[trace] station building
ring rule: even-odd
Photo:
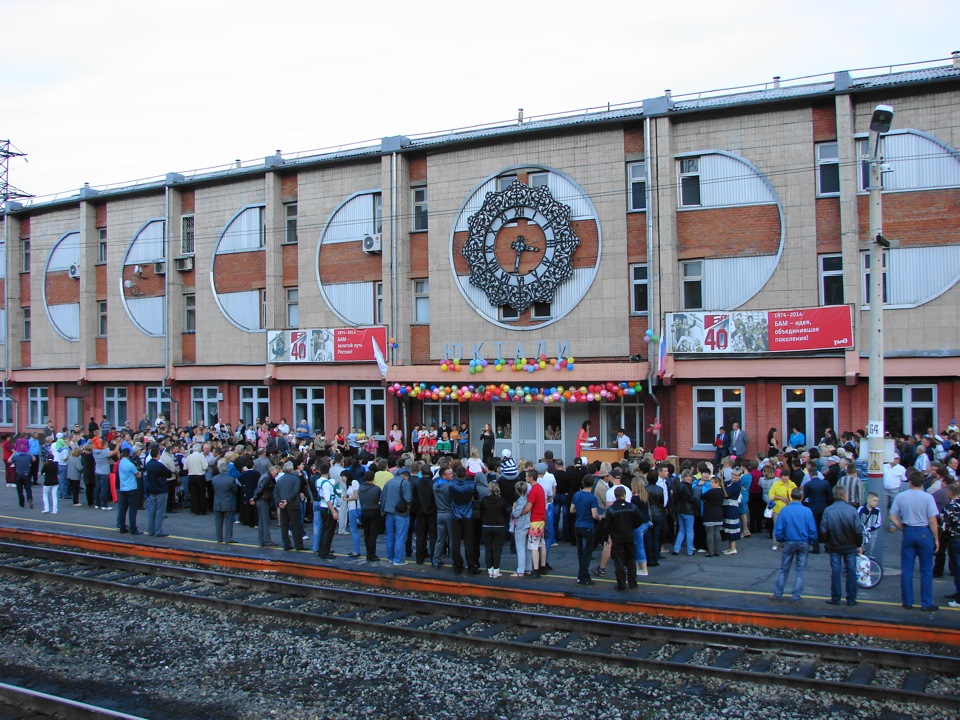
[[[330,432],[356,425],[382,438],[395,422],[407,435],[416,423],[469,423],[475,445],[485,422],[498,429],[497,449],[510,447],[518,457],[574,457],[576,433],[587,419],[599,445],[608,447],[621,426],[636,443],[651,446],[659,430],[672,454],[711,458],[717,426],[739,421],[750,437],[749,453],[764,449],[767,429],[777,427],[782,443],[793,426],[813,442],[828,426],[840,430],[865,427],[867,404],[869,233],[866,168],[868,119],[880,102],[896,109],[892,130],[883,137],[885,269],[885,421],[888,432],[941,429],[960,413],[960,60],[859,72],[681,97],[667,94],[637,103],[424,136],[383,138],[382,143],[302,156],[277,154],[256,162],[79,192],[25,204],[9,202],[3,215],[3,380],[0,431],[80,424],[104,414],[116,424],[162,413],[177,424],[219,418],[234,423],[268,415]]]

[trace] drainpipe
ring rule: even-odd
[[[165,289],[163,317],[164,339],[164,366],[160,399],[162,403],[164,389],[168,387],[170,355],[170,337],[169,318],[170,286],[169,282],[165,277],[164,281]],[[168,183],[165,187],[165,236],[164,243],[168,272],[172,269],[170,261],[173,256],[171,245],[171,236],[170,229],[171,225],[170,210],[170,187]],[[169,420],[179,427],[178,404],[173,402],[172,392],[167,391],[170,396],[172,416]]]
[[[653,208],[651,148],[651,118],[647,117],[645,121],[644,133],[646,188],[646,255],[651,289],[661,281],[659,275],[655,270],[655,265],[653,261]],[[660,421],[660,403],[653,390],[654,371],[653,366],[653,355],[655,350],[651,349],[648,358],[648,373],[647,377],[648,393],[656,408],[655,419]],[[648,316],[648,326],[653,323],[654,313],[650,312]],[[656,305],[657,316],[659,317],[660,304],[657,300]],[[660,440],[660,431],[658,430],[656,439]],[[652,302],[655,294],[651,292],[650,296]],[[641,429],[640,433],[645,433],[645,429]],[[649,347],[653,348],[652,342]]]

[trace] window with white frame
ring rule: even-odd
[[[804,434],[808,447],[815,445],[820,438],[824,436],[826,427],[837,429],[837,386],[783,386],[783,429],[782,437],[789,437],[795,427]]]
[[[145,388],[146,398],[146,412],[151,422],[154,422],[158,416],[162,414],[168,421],[173,422],[170,414],[171,404],[169,390],[162,386],[153,386]]]
[[[682,307],[686,310],[702,310],[704,293],[703,282],[703,261],[699,260],[681,261],[682,287]]]
[[[383,281],[377,281],[374,285],[374,299],[375,315],[374,324],[383,324]]]
[[[428,218],[427,191],[427,187],[413,188],[413,231],[424,231],[428,229]]]
[[[645,162],[641,161],[627,164],[627,171],[628,195],[628,211],[642,211],[646,210],[646,179]]]
[[[181,255],[192,255],[195,251],[195,216],[191,214],[181,216]]]
[[[503,305],[499,307],[499,317],[501,321],[514,321],[519,319],[519,312],[511,306],[507,305]]]
[[[857,146],[859,165],[859,169],[858,188],[860,192],[867,192],[870,187],[870,138],[861,138],[857,140]],[[879,157],[883,157],[883,147],[884,141],[882,137],[879,140],[880,144]],[[881,186],[882,184],[882,175],[881,177]]]
[[[680,182],[679,186],[680,194],[680,205],[683,207],[693,207],[701,205],[701,201],[699,163],[699,157],[694,157],[690,158],[681,158],[679,162],[680,176]]]
[[[648,267],[644,262],[643,264],[634,264],[630,266],[631,288],[631,306],[630,310],[631,314],[647,314],[649,311],[649,290]]]
[[[41,427],[46,424],[48,417],[48,389],[45,387],[30,387],[28,390],[28,425],[36,427]]]
[[[619,402],[603,403],[601,418],[601,434],[604,443],[601,447],[617,447],[617,432],[622,428],[631,440],[634,447],[642,446],[643,442],[644,424],[643,419],[644,415],[642,403],[634,399],[622,398]]]
[[[722,426],[729,429],[734,421],[743,426],[744,402],[743,387],[730,386],[732,387],[693,387],[694,411],[694,436],[693,441],[695,450],[709,450],[714,448],[714,442],[718,429]]]
[[[298,328],[299,324],[299,293],[298,288],[286,288],[286,328]]]
[[[373,209],[373,233],[382,233],[382,193],[375,193],[372,195]]]
[[[267,302],[267,294],[266,289],[258,289],[259,297],[259,328],[261,329],[266,328],[268,323]]]
[[[516,181],[517,177],[516,175],[505,175],[497,178],[496,183],[496,187],[497,191],[502,191],[506,189]]]
[[[101,227],[97,228],[98,240],[98,254],[97,263],[102,264],[107,262],[107,227]]]
[[[196,332],[196,297],[194,293],[186,293],[183,295],[184,303],[184,332],[191,333]]]
[[[910,435],[916,433],[926,433],[929,428],[934,428],[934,432],[938,432],[936,421],[937,385],[886,385],[884,389],[884,431],[894,434]]]
[[[191,404],[192,418],[193,425],[202,422],[205,424],[216,424],[219,414],[219,389],[215,386],[197,386],[191,388]]]
[[[298,202],[290,202],[284,204],[285,216],[285,231],[284,242],[287,244],[296,244],[298,241]]]
[[[862,298],[862,308],[866,309],[869,307],[871,296],[871,265],[870,252],[861,253]],[[883,303],[889,302],[887,265],[888,267],[888,253],[884,251],[882,257],[883,276],[882,283]]]
[[[12,388],[6,388],[0,391],[0,425],[13,425],[13,407]]]
[[[433,425],[439,427],[440,423],[445,420],[450,427],[459,427],[460,423],[460,403],[456,402],[425,402],[423,405],[423,422],[427,425]]]
[[[294,421],[297,427],[302,420],[306,419],[311,433],[315,434],[318,430],[325,430],[325,387],[293,387]]]
[[[429,301],[429,279],[419,279],[413,281],[414,316],[413,321],[416,324],[427,324],[430,322]]]
[[[113,425],[115,427],[121,427],[127,420],[127,387],[104,387],[104,413]]]
[[[548,302],[535,302],[531,307],[531,319],[539,320],[544,319],[549,319],[552,315],[552,305]]]
[[[269,416],[269,388],[264,386],[242,386],[240,389],[240,416],[244,424],[249,425],[253,423],[257,418],[265,418]]]
[[[529,187],[534,188],[543,186],[544,187],[549,187],[549,173],[545,172],[538,172],[528,174],[528,183]]]
[[[30,238],[23,238],[21,241],[21,272],[30,272],[31,254],[31,242]]]
[[[385,434],[385,389],[381,387],[353,387],[351,391],[351,426],[364,429],[367,435],[383,438]]]
[[[98,337],[107,337],[107,301],[97,301],[97,315],[98,319],[97,332]]]
[[[31,306],[21,306],[22,322],[22,341],[31,341],[32,326],[31,311]]]
[[[817,172],[817,194],[821,196],[835,195],[839,194],[840,189],[839,154],[837,141],[816,144],[815,149]]]
[[[820,286],[820,301],[823,306],[844,304],[843,265],[842,254],[824,254],[819,256]]]

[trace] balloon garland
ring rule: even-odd
[[[439,366],[440,372],[460,372],[466,369],[468,373],[472,375],[483,372],[485,368],[492,366],[496,372],[508,371],[533,373],[551,367],[556,371],[566,369],[571,371],[575,369],[574,358],[548,358],[545,354],[541,354],[537,357],[518,357],[512,360],[507,360],[499,358],[491,362],[484,358],[473,359],[466,361],[459,358],[441,360]]]
[[[538,403],[566,403],[615,401],[621,398],[636,396],[642,392],[642,385],[638,382],[608,382],[574,387],[557,386],[553,387],[519,386],[512,386],[506,383],[481,385],[449,385],[445,386],[431,385],[424,383],[403,385],[396,383],[387,386],[388,393],[400,397],[408,397],[425,401],[490,402]]]

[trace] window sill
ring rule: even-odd
[[[280,242],[281,246],[290,246],[297,245],[299,244],[298,240],[296,241],[284,241]]]
[[[629,214],[642,214],[647,212],[646,208],[641,208],[639,209],[628,209],[627,212]]]
[[[410,234],[423,234],[428,232],[428,228],[423,228],[425,229],[412,229],[410,230]]]
[[[630,318],[631,317],[649,317],[649,311],[633,311],[629,313]]]
[[[840,198],[840,192],[834,192],[832,193],[818,193],[816,196],[817,199],[826,198]]]
[[[196,330],[186,330],[181,332],[182,335],[194,335],[196,334]]]

